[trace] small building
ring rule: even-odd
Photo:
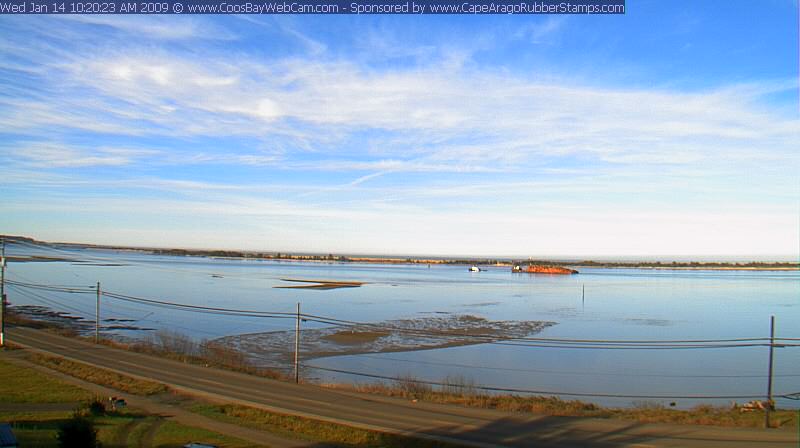
[[[9,423],[0,423],[0,448],[18,448],[19,446],[16,438]]]

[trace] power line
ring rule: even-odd
[[[737,342],[760,341],[767,341],[771,339],[764,337],[754,338],[711,339],[702,340],[698,339],[692,340],[597,340],[583,339],[549,338],[521,337],[512,339],[524,341],[551,342],[586,343],[639,344],[666,344],[689,343],[724,343]],[[309,320],[319,319],[317,321],[334,325],[347,326],[376,326],[377,324],[332,318],[307,314],[303,315]],[[408,328],[384,325],[382,328],[387,329],[401,329],[408,330]],[[777,340],[800,341],[800,338],[774,338]],[[495,337],[491,335],[466,335],[464,336],[485,337]],[[450,333],[442,332],[437,333],[446,335]]]
[[[458,334],[451,332],[417,329],[366,323],[350,324],[338,324],[330,319],[305,316],[306,320],[351,328],[356,326],[377,330],[392,331],[424,337],[443,339],[477,339],[487,344],[545,348],[593,349],[616,350],[664,350],[687,349],[709,349],[755,347],[769,346],[769,343],[742,343],[722,344],[715,342],[718,340],[709,340],[709,343],[695,344],[676,344],[671,341],[651,341],[646,346],[644,341],[620,342],[597,340],[555,340],[542,338],[508,337],[492,335]],[[800,344],[780,344],[781,347],[791,347],[800,346]]]
[[[326,368],[303,363],[304,367],[318,370],[386,380],[424,384],[435,386],[456,388],[461,389],[473,389],[497,392],[505,392],[531,394],[557,396],[571,396],[605,398],[659,399],[758,399],[763,398],[763,395],[691,395],[680,396],[674,395],[639,395],[623,394],[601,393],[588,393],[540,390],[496,387],[491,386],[455,384],[433,381],[408,378],[403,378],[338,369]],[[776,395],[780,397],[784,397],[784,395]]]
[[[93,255],[88,255],[81,253],[77,253],[80,249],[69,250],[61,249],[48,245],[39,245],[32,243],[16,241],[14,243],[27,247],[45,250],[50,250],[57,253],[68,255],[74,257],[67,261],[94,263],[101,263],[105,262],[110,263],[130,265],[139,266],[162,271],[186,274],[215,275],[219,273],[214,271],[204,271],[193,268],[191,269],[185,269],[161,266],[161,262],[156,260],[152,261],[140,261],[129,258],[121,258],[105,257]],[[276,279],[276,276],[235,274],[225,273],[226,277],[247,278]],[[159,254],[152,254],[157,256]]]
[[[668,378],[766,378],[768,375],[688,375],[666,374],[650,374],[636,373],[614,372],[580,371],[569,371],[538,369],[508,368],[506,367],[482,366],[468,364],[452,363],[396,358],[387,356],[374,356],[359,353],[358,358],[374,359],[376,360],[402,362],[416,364],[450,367],[479,369],[486,370],[516,372],[558,374],[590,376],[620,376],[643,377]],[[800,377],[800,374],[780,374],[773,377]]]
[[[719,344],[724,341],[758,341],[764,338],[751,338],[700,340],[659,340],[637,341],[536,338],[521,338],[517,340],[509,338],[509,341],[484,341],[495,344],[534,347],[601,349],[668,349],[691,348],[719,348],[761,346],[770,344]],[[165,308],[205,313],[238,316],[294,319],[298,313],[276,312],[209,307],[156,300],[109,292],[101,292],[105,296],[114,299]],[[508,388],[489,386],[465,386],[482,390],[521,393],[613,398],[732,399],[760,398],[760,395],[717,396],[705,395],[678,396],[656,395],[636,395],[589,393],[563,392]],[[92,292],[97,288],[68,286],[46,285],[13,281],[10,285],[19,293],[27,297],[75,311],[80,315],[91,314],[31,291],[24,291],[24,288],[52,290],[63,292]],[[427,336],[431,336],[429,331],[376,324],[362,323],[313,315],[300,314],[298,315],[308,320],[340,326],[352,327],[358,325],[372,328],[421,333]],[[763,375],[636,375],[638,376],[700,378],[761,378]],[[352,371],[307,365],[308,367],[320,370],[388,380],[403,380],[398,378]],[[453,367],[484,368],[502,370],[538,371],[533,369],[507,369],[465,365],[427,362],[430,364],[439,364]],[[445,387],[466,387],[447,383],[422,380],[413,380],[414,382]],[[462,335],[437,332],[433,336],[440,337],[461,337]],[[704,345],[660,345],[652,346],[652,344],[674,344],[677,343],[712,343]],[[584,345],[582,344],[638,344],[633,346]],[[540,372],[565,374],[578,372],[539,371]],[[798,344],[775,344],[780,347],[794,347]],[[484,338],[497,336],[485,335],[469,335]],[[800,375],[788,374],[781,377],[796,377]],[[797,340],[797,338],[774,338],[784,340]],[[792,394],[776,396],[790,398]],[[410,362],[414,361],[394,359],[399,361]],[[591,372],[595,375],[603,373]],[[612,375],[626,375],[616,373]]]
[[[6,280],[7,284],[14,285],[28,288],[53,291],[71,293],[90,293],[94,292],[96,288],[93,286],[69,286],[49,285],[45,285],[22,282],[11,280]]]
[[[366,323],[307,314],[301,314],[302,318],[309,321],[351,328],[357,326],[380,330],[399,332],[417,336],[447,339],[475,339],[489,344],[546,348],[597,349],[631,350],[636,349],[658,350],[689,349],[733,348],[770,346],[764,341],[769,338],[747,338],[696,340],[602,340],[522,337],[509,337],[487,334],[458,334],[451,331],[412,328],[382,324]],[[103,291],[102,295],[109,298],[165,308],[204,313],[244,317],[295,318],[297,313],[276,312],[200,306],[145,298],[123,294]],[[81,293],[93,292],[95,288],[84,287],[85,289],[68,288],[56,286],[13,282],[18,286],[64,292]],[[800,339],[794,338],[774,338],[781,341],[796,341]],[[795,347],[800,345],[783,343],[779,347]]]
[[[296,313],[287,313],[251,310],[228,309],[224,308],[208,307],[155,300],[120,294],[103,291],[101,295],[114,299],[150,305],[165,308],[182,310],[208,314],[213,314],[246,317],[275,318],[292,319],[296,317]]]
[[[90,317],[92,313],[87,311],[78,309],[65,304],[51,298],[47,298],[34,292],[21,290],[18,286],[14,285],[14,289],[17,293],[37,302],[44,303],[59,308],[71,311],[77,314],[82,318],[89,320],[94,320]],[[154,313],[147,314],[143,318],[115,310],[115,314],[124,317],[131,318],[132,322],[137,322],[141,321],[159,324],[166,324],[158,320],[147,318]],[[219,334],[178,325],[173,323],[168,323],[171,326],[194,332],[201,333],[211,336],[219,336]]]
[[[39,285],[36,281],[32,280],[29,278],[21,274],[17,270],[12,274],[22,280],[15,280],[22,283],[25,283]],[[89,286],[81,285],[46,285],[54,287],[77,288],[94,288],[94,285]]]
[[[742,338],[720,339],[646,340],[542,338],[534,337],[510,337],[494,334],[459,334],[450,330],[440,330],[428,328],[411,328],[389,323],[367,323],[318,315],[211,307],[187,304],[164,300],[158,300],[107,291],[99,291],[98,287],[78,285],[49,285],[9,280],[9,286],[26,297],[76,311],[81,315],[90,314],[35,292],[74,294],[98,293],[111,299],[160,308],[208,314],[245,317],[294,319],[299,317],[314,322],[346,328],[369,328],[409,334],[422,337],[449,339],[455,338],[462,339],[467,338],[478,343],[525,347],[619,350],[655,350],[760,347],[796,347],[800,344],[774,342],[800,341],[800,338]],[[555,395],[609,398],[674,399],[744,399],[761,398],[763,395],[690,395],[680,396],[658,395],[641,395],[547,391],[476,385],[452,384],[446,382],[406,379],[355,371],[327,368],[303,364],[307,367],[323,371],[396,381],[408,381],[435,386],[463,388],[490,391],[547,395]],[[397,361],[454,367],[561,374],[633,376],[633,374],[618,373],[549,371],[533,369],[516,369],[395,359]],[[763,378],[763,375],[655,375],[639,374],[634,376],[669,378]],[[777,395],[777,397],[793,399],[796,394]],[[780,377],[798,377],[798,374],[787,374]]]
[[[81,318],[88,319],[91,314],[92,313],[61,303],[58,301],[51,298],[47,298],[31,291],[27,291],[21,290],[17,287],[13,285],[10,285],[17,293],[30,299],[48,304],[52,306],[58,307],[77,313]]]

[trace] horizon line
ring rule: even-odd
[[[530,260],[575,262],[588,261],[641,262],[744,262],[800,262],[800,254],[771,254],[767,255],[741,254],[638,254],[632,255],[598,254],[542,254],[533,256],[529,254],[484,255],[472,254],[415,254],[387,252],[383,253],[355,253],[336,251],[288,250],[264,249],[235,249],[231,248],[143,245],[96,243],[68,241],[49,241],[21,235],[0,234],[0,239],[22,239],[52,245],[67,245],[103,249],[163,250],[209,251],[282,254],[296,256],[321,256],[330,255],[352,257],[424,260],[422,259],[451,260]]]

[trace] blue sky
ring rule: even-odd
[[[638,1],[629,1],[625,16],[0,16],[0,232],[52,240],[129,245],[380,254],[563,256],[662,256],[796,258],[800,249],[800,119],[798,112],[798,51],[796,0],[737,1]]]

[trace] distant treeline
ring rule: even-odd
[[[572,266],[618,268],[724,268],[728,267],[743,268],[800,268],[800,262],[759,262],[755,261],[745,262],[680,262],[676,261],[668,262],[655,261],[649,262],[616,262],[587,260],[579,261],[537,260],[532,259],[519,261],[509,260],[471,258],[467,259],[442,259],[371,257],[352,257],[331,254],[325,255],[304,255],[280,253],[249,252],[214,250],[157,249],[153,250],[153,254],[180,256],[200,256],[238,258],[312,261],[379,263],[400,263],[462,265],[500,265],[505,266],[515,264],[527,265],[562,266]]]
[[[326,255],[295,255],[279,253],[249,252],[222,250],[202,250],[180,249],[153,249],[152,253],[158,255],[183,256],[198,256],[213,257],[236,258],[267,259],[315,260],[322,261],[351,261],[346,257],[342,256]]]
[[[152,253],[158,255],[181,256],[196,256],[213,257],[259,259],[311,261],[379,263],[405,263],[438,264],[510,264],[510,261],[505,261],[490,259],[434,259],[412,258],[372,257],[350,257],[342,255],[327,254],[327,255],[275,253],[261,252],[250,252],[219,250],[166,249],[152,249]]]
[[[662,262],[658,261],[650,262],[614,262],[586,260],[574,263],[567,263],[575,266],[594,267],[663,267],[668,268],[672,267],[679,268],[723,268],[727,267],[748,268],[800,268],[800,263],[796,262],[758,262],[754,261],[746,262],[681,262],[674,261],[670,262]],[[543,263],[551,264],[554,262],[540,262]]]
[[[188,249],[164,249],[72,243],[49,243],[22,236],[0,235],[0,240],[54,247],[62,246],[69,247],[142,251],[158,255],[210,257],[299,261],[343,262],[401,264],[485,265],[509,266],[518,264],[523,265],[566,266],[616,268],[695,268],[722,269],[726,268],[753,269],[800,269],[800,262],[759,262],[755,261],[745,262],[669,262],[653,261],[631,262],[598,261],[588,260],[579,261],[571,260],[500,259],[478,258],[456,258],[450,259],[440,258],[360,256],[350,256],[330,254],[293,254],[277,252],[264,252]]]

